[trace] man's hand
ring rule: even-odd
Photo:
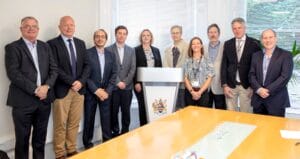
[[[106,100],[109,96],[109,95],[104,89],[100,88],[98,88],[95,93],[98,98],[102,101]]]
[[[136,85],[135,83],[135,88],[136,92],[139,92],[137,93],[141,92],[141,88],[142,90],[141,85],[142,84],[138,83]]]
[[[232,90],[229,86],[225,86],[223,87],[225,96],[229,98],[233,98],[233,94]]]
[[[82,87],[82,85],[80,81],[76,80],[77,81],[74,81],[71,88],[73,91],[78,92]]]
[[[42,86],[38,86],[35,91],[35,95],[38,97],[39,97],[40,100],[43,100],[47,98],[47,95],[49,87],[48,85],[40,85]]]
[[[265,99],[265,98],[269,97],[270,93],[269,95],[269,90],[265,88],[259,88],[258,95],[263,98]]]
[[[122,82],[120,82],[117,84],[118,88],[122,90],[126,88],[126,83],[121,81]]]

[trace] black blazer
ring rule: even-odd
[[[280,48],[276,47],[271,58],[267,72],[265,81],[263,84],[263,62],[264,52],[260,51],[253,54],[251,67],[249,75],[250,82],[254,92],[252,97],[251,104],[254,107],[258,107],[263,103],[267,105],[267,108],[274,109],[278,109],[288,107],[290,106],[289,97],[287,87],[288,82],[292,76],[293,66],[293,61],[292,54],[289,52]],[[269,90],[270,96],[265,99],[261,98],[256,92],[261,86]]]
[[[74,37],[73,38],[75,44],[77,59],[77,69],[76,73],[77,73],[76,79],[73,79],[72,74],[70,60],[68,50],[60,34],[59,36],[55,38],[48,41],[48,43],[50,46],[54,55],[55,60],[58,66],[58,77],[55,86],[54,86],[56,98],[62,98],[66,96],[74,81],[77,80],[81,82],[83,86],[79,91],[80,95],[85,93],[85,87],[86,81],[89,75],[88,60],[86,52],[86,47],[84,41]]]
[[[40,102],[39,98],[35,96],[35,90],[37,87],[36,83],[37,77],[37,71],[34,64],[33,58],[24,40],[22,38],[5,46],[5,63],[7,75],[11,82],[9,87],[9,91],[7,101],[7,105],[15,107],[25,107],[32,106]],[[41,83],[42,85],[46,84],[50,86],[46,100],[41,100],[45,104],[50,104],[54,100],[54,96],[53,87],[58,74],[57,73],[57,66],[52,55],[51,50],[48,44],[38,40],[37,43],[37,52],[38,56],[39,68],[41,76]]]
[[[246,40],[245,42],[243,51],[242,56],[239,63],[238,60],[236,50],[236,42],[235,38],[233,38],[229,40],[224,43],[224,47],[222,63],[221,68],[221,83],[222,85],[227,84],[230,88],[235,88],[236,84],[236,76],[237,70],[239,71],[240,81],[241,79],[241,84],[245,89],[249,87],[250,85],[248,77],[248,75],[250,68],[252,56],[252,54],[256,52],[261,50],[260,46],[259,45],[259,41],[253,38],[246,36]]]
[[[103,77],[101,81],[101,72],[98,54],[96,49],[97,48],[93,47],[87,50],[90,70],[90,75],[88,79],[87,80],[87,86],[89,91],[93,94],[98,88],[102,88],[106,90],[109,94],[111,94],[115,85],[116,78],[117,74],[117,65],[115,57],[115,54],[112,53],[105,49],[104,52],[104,56],[105,60]]]
[[[136,68],[141,67],[147,67],[147,61],[144,50],[142,46],[143,45],[138,45],[140,46],[135,47],[136,59]],[[160,52],[158,48],[151,46],[151,49],[153,53],[154,63],[154,67],[162,67],[162,62]],[[134,84],[139,83],[138,81],[137,83],[137,68],[136,71],[134,78]]]

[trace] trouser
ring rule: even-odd
[[[33,106],[26,106],[21,108],[17,108],[13,107],[12,111],[12,115],[14,124],[15,132],[15,136],[16,140],[15,145],[15,159],[28,159],[29,157],[28,152],[29,154],[29,141],[31,130],[32,128],[32,139],[33,159],[44,159],[44,152],[47,129],[48,122],[51,109],[51,105],[45,105],[41,103],[38,104]]]
[[[54,150],[56,158],[63,156],[67,153],[68,154],[72,153],[76,151],[77,136],[79,127],[79,123],[82,115],[83,107],[84,96],[70,89],[68,93],[65,97],[60,99],[56,99],[54,102],[53,114],[54,134],[54,140],[53,142],[54,146]]]
[[[84,103],[84,120],[83,139],[83,143],[85,147],[85,148],[89,148],[93,146],[92,141],[94,133],[94,129],[95,117],[97,106],[99,107],[100,116],[100,120],[102,132],[102,141],[104,142],[112,138],[111,131],[111,126],[110,119],[111,121],[110,113],[111,115],[110,104],[110,97],[104,101],[100,101],[96,95],[89,93],[88,92],[85,96]]]
[[[232,88],[233,96],[232,98],[226,97],[226,101],[227,109],[230,110],[235,111],[239,109],[241,109],[238,111],[245,112],[251,113],[252,112],[251,101],[252,90],[249,86],[246,90],[242,85],[236,85],[236,87],[234,88]]]
[[[123,134],[129,131],[130,119],[130,109],[132,98],[132,90],[122,90],[118,89],[118,90],[113,91],[112,96],[112,100],[111,119],[111,123],[112,133],[113,137],[118,136],[120,133]],[[121,121],[122,125],[121,132],[120,132],[118,116],[119,110],[120,107],[121,109]]]
[[[210,89],[209,94],[209,105],[212,109],[214,103],[214,107],[217,109],[224,109],[224,110],[226,109],[226,105],[225,96],[224,94],[214,94]]]

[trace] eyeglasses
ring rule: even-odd
[[[34,29],[35,30],[40,28],[36,25],[31,25],[33,26],[27,25],[20,27],[27,30],[32,29]]]

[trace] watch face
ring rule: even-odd
[[[192,80],[191,83],[192,87],[195,88],[199,88],[200,86],[200,84],[198,80]]]

